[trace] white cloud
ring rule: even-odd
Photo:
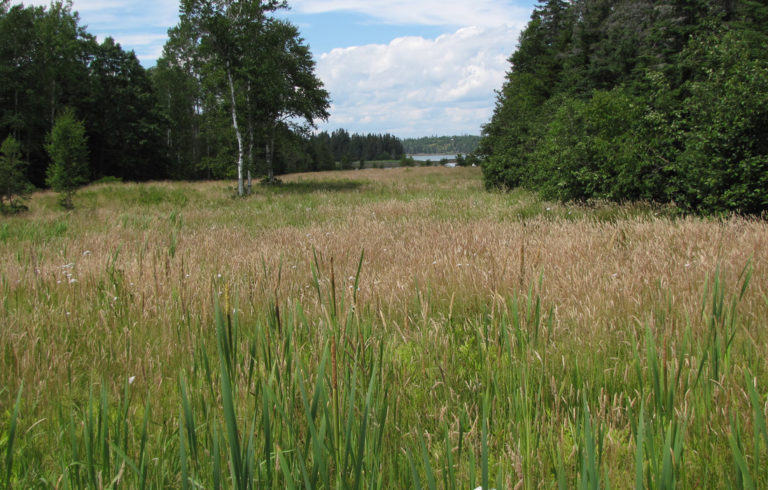
[[[361,132],[389,132],[402,136],[433,134],[477,133],[489,119],[494,105],[495,91],[501,87],[508,64],[507,59],[515,48],[520,31],[528,20],[531,0],[480,0],[452,2],[440,0],[289,0],[292,10],[301,14],[351,12],[367,16],[372,23],[442,26],[449,32],[436,38],[402,37],[385,44],[373,44],[333,50],[318,56],[317,71],[333,98],[330,121],[320,127],[327,129],[342,127]],[[146,67],[161,55],[167,28],[178,23],[178,0],[74,0],[73,9],[80,13],[81,24],[100,39],[110,35],[127,50],[133,49]],[[33,0],[24,4],[48,5],[51,0]],[[354,38],[344,43],[355,44]]]
[[[443,0],[354,0],[291,0],[291,8],[298,12],[309,14],[339,11],[354,12],[367,15],[383,21],[396,24],[437,25],[470,25],[490,27],[504,24],[521,28],[527,21],[531,8],[518,6],[511,0],[481,0],[450,2]]]
[[[502,26],[493,28],[467,27],[431,40],[416,36],[398,38],[386,45],[377,44],[332,50],[319,56],[317,72],[331,94],[333,101],[330,120],[323,128],[351,127],[360,132],[368,131],[391,132],[400,136],[443,134],[479,133],[481,125],[488,121],[494,106],[495,90],[501,88],[508,65],[507,59],[514,49],[519,33],[519,28]]]

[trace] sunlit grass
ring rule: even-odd
[[[73,212],[61,213],[51,193],[33,195],[29,213],[0,221],[0,337],[0,479],[15,486],[162,488],[182,487],[441,488],[545,488],[654,486],[763,488],[768,482],[768,436],[765,431],[768,359],[768,226],[762,220],[673,218],[670,210],[651,206],[567,205],[543,202],[520,190],[507,194],[484,192],[478,169],[411,168],[290,175],[281,187],[258,187],[245,199],[236,198],[228,182],[100,184],[79,191]]]

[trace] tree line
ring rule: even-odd
[[[415,138],[404,138],[403,143],[408,154],[446,154],[451,155],[471,153],[477,149],[480,140],[480,136],[468,135],[458,135],[454,136],[434,136]]]
[[[81,133],[81,141],[62,138],[60,144],[74,146],[82,164],[68,166],[74,183],[110,178],[134,181],[166,179],[196,180],[238,177],[241,194],[243,178],[248,172],[273,180],[278,173],[331,169],[354,161],[401,157],[403,142],[391,135],[350,135],[343,130],[313,135],[311,131],[317,121],[328,118],[329,95],[316,75],[311,52],[295,26],[273,15],[288,4],[275,0],[181,0],[179,22],[170,31],[162,55],[153,68],[145,69],[132,51],[126,51],[110,37],[100,42],[82,26],[71,2],[54,2],[49,7],[12,5],[9,0],[0,0],[0,144],[0,205],[5,211],[20,206],[18,198],[34,187],[53,186],[51,140],[57,120],[65,115],[64,127],[82,126],[82,131],[66,132],[72,138]]]
[[[337,129],[330,133],[322,132],[312,137],[312,142],[318,146],[324,154],[324,160],[328,163],[339,162],[339,168],[346,169],[353,168],[355,163],[377,160],[399,160],[405,153],[403,141],[395,136],[387,133],[383,134],[351,134],[343,129]]]
[[[673,202],[685,212],[759,214],[768,209],[768,46],[768,5],[762,0],[540,0],[520,38],[491,121],[485,126],[477,155],[481,159],[486,186],[508,188],[522,186],[540,192],[545,198],[567,200],[606,199],[616,201],[648,200],[664,203]]]
[[[109,37],[100,43],[80,25],[78,15],[72,12],[70,3],[55,3],[48,7],[25,7],[1,0],[0,8],[0,139],[9,141],[8,149],[14,146],[15,151],[3,154],[5,160],[24,161],[23,174],[33,186],[41,187],[46,184],[46,173],[51,160],[46,148],[56,118],[70,109],[85,126],[89,159],[89,179],[95,179],[107,175],[123,178],[144,179],[165,175],[167,168],[161,129],[165,121],[154,96],[151,78],[132,52],[126,52]]]

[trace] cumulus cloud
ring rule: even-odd
[[[386,44],[373,44],[335,49],[317,56],[317,71],[333,98],[330,121],[321,129],[345,128],[359,132],[389,132],[402,136],[437,134],[477,133],[490,118],[495,100],[494,90],[501,88],[508,65],[506,60],[515,48],[519,33],[529,18],[531,0],[474,0],[470,2],[448,2],[442,0],[289,0],[292,11],[302,14],[338,13],[344,12],[359,14],[378,24],[443,27],[447,33],[436,38],[400,37]],[[152,65],[161,54],[167,28],[178,23],[178,0],[74,0],[73,8],[80,13],[81,23],[101,40],[110,35],[126,49],[133,49],[146,67]],[[48,5],[51,0],[31,0],[24,4]],[[346,44],[357,44],[351,38]]]
[[[507,60],[516,43],[520,28],[506,26],[491,27],[466,27],[433,39],[418,37],[404,37],[395,39],[386,45],[377,44],[332,50],[319,56],[317,72],[331,94],[333,102],[328,128],[353,127],[361,131],[391,132],[403,136],[443,134],[478,133],[482,124],[488,121],[494,105],[494,90],[501,88],[508,65]]]
[[[412,0],[294,0],[290,2],[293,9],[302,13],[322,13],[343,11],[360,13],[387,22],[396,24],[435,25],[441,26],[452,25],[496,26],[504,24],[521,28],[527,20],[530,10],[526,7],[520,7],[510,0],[475,0],[471,2],[447,2],[443,0],[420,0],[416,3]]]

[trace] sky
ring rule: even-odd
[[[318,129],[329,131],[340,128],[359,133],[390,133],[400,137],[478,134],[491,117],[496,97],[495,91],[501,87],[520,33],[527,23],[536,0],[289,0],[290,10],[278,14],[298,26],[316,61],[316,72],[331,95],[330,119],[318,124]],[[133,50],[145,67],[153,66],[162,52],[167,30],[178,23],[178,0],[74,0],[73,9],[79,13],[82,26],[101,40],[110,35],[127,50]],[[23,3],[47,5],[50,1],[34,0]]]

